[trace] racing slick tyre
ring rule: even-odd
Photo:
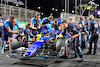
[[[56,46],[56,50],[60,51],[59,52],[59,56],[63,58],[69,58],[70,56],[70,44],[68,42],[68,38],[59,38],[57,41]]]
[[[56,46],[56,50],[59,52],[61,48],[63,41],[62,37],[61,39],[60,37],[58,40],[57,38]]]
[[[23,37],[21,36],[17,37],[19,38],[14,38],[12,41],[12,42],[11,46],[13,50],[18,48],[21,47],[26,47],[27,49],[28,45],[28,37],[21,38]]]
[[[13,50],[19,48],[21,44],[21,41],[16,40],[18,39],[13,39],[12,42],[11,46]]]

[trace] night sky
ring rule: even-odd
[[[46,16],[50,15],[51,10],[54,3],[52,2],[55,0],[27,0],[28,4],[27,7],[28,5],[28,9],[31,9],[36,10],[41,12],[44,13],[45,17]],[[38,7],[41,6],[41,9],[39,10]],[[24,2],[26,0],[20,0]]]
[[[55,7],[55,3],[56,5],[55,0],[27,0],[28,4],[27,5],[28,9],[31,9],[36,10],[44,13],[45,16],[49,16],[52,11],[52,9],[51,11],[52,7]],[[74,2],[73,0],[70,0],[70,12],[74,6],[73,7],[71,2],[73,1]],[[95,2],[96,3],[100,5],[100,1],[100,0],[94,0]],[[84,0],[82,1],[86,1],[81,3],[86,3],[91,0]],[[38,6],[41,6],[41,8],[42,9],[38,10]],[[21,0],[21,1],[25,3],[25,0]],[[100,6],[98,7],[100,10]],[[59,7],[58,9],[60,9]],[[59,13],[60,13],[60,12],[59,11]]]

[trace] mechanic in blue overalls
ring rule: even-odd
[[[79,17],[79,23],[83,24],[81,25],[84,26],[85,26],[85,22],[84,22],[82,17]]]
[[[84,20],[85,26],[84,26],[87,31],[88,31],[89,20],[88,22],[87,17],[85,17]],[[88,48],[88,46],[89,36],[87,34],[86,39],[87,37],[86,42]]]
[[[72,18],[70,18],[69,20],[68,27],[69,25],[68,31],[71,35],[72,37],[74,34],[73,30],[76,30],[77,28],[75,25],[77,24],[73,23],[73,22]],[[73,39],[72,44],[72,49],[74,49],[75,41],[75,39]]]
[[[80,22],[78,24],[78,28],[76,32],[75,30],[76,34],[70,38],[72,39],[76,38],[75,41],[75,47],[76,51],[75,49],[76,57],[78,57],[78,55],[81,59],[82,62],[84,59],[81,48],[82,44],[82,42],[81,44],[82,40],[81,42],[82,34],[88,34],[86,35],[90,34],[85,30]]]
[[[62,23],[62,27],[61,32],[63,36],[61,37],[66,38],[67,37],[69,39],[71,36],[68,32],[68,30],[69,26],[67,21],[65,20],[63,20]],[[67,44],[66,47],[69,48],[69,50],[65,48],[65,52],[66,50],[68,54],[66,54],[66,58],[67,56],[69,59],[70,55],[69,57],[70,53],[70,45],[71,39],[70,42],[68,39]]]
[[[63,36],[69,35],[69,33],[73,36],[74,35],[78,32],[76,31],[77,29],[75,29],[71,24],[68,24],[66,20],[63,20],[62,24],[64,29],[61,30],[62,31],[62,34]],[[74,51],[76,51],[75,47],[76,45],[75,45],[75,42],[73,42],[74,40],[70,39],[68,45],[70,45],[70,43],[74,45],[74,47],[73,47]],[[76,56],[76,52],[75,52],[75,56]],[[70,33],[71,31],[72,33]],[[69,37],[70,38],[71,36]],[[75,40],[77,40],[75,39]]]
[[[42,23],[42,26],[44,26],[40,28],[44,28],[43,27],[47,28],[47,30],[51,30],[52,28],[52,23],[53,25],[52,19],[53,21],[53,16],[49,16],[48,18],[44,18],[41,23]]]
[[[37,31],[38,28],[39,30],[41,23],[40,14],[38,12],[35,17],[31,19],[32,26],[33,32],[32,30],[33,35],[37,35],[36,31]],[[34,41],[37,39],[35,37],[31,37],[33,42]]]
[[[94,20],[94,16],[92,14],[90,17],[91,22],[90,20],[89,25],[89,35],[90,33],[89,40],[89,52],[86,54],[91,54],[92,52],[92,44],[94,41],[94,48],[93,55],[97,54],[97,49],[99,36],[99,23],[98,23]]]
[[[68,31],[71,35],[72,36],[76,34],[77,33],[75,33],[78,27],[77,27],[75,23],[74,24],[71,17],[69,20],[68,27]],[[76,51],[76,48],[75,49],[76,45],[75,46],[76,37],[75,39],[71,39],[73,40],[69,43],[73,46],[70,47],[75,51]],[[73,58],[76,58],[76,52],[75,53],[75,57]]]
[[[32,31],[33,29],[32,30],[32,26],[31,22],[28,22],[25,26],[25,27],[22,32],[24,32],[24,33],[26,36],[29,35],[32,37],[33,37]]]
[[[32,27],[32,23],[31,22],[27,22],[27,25],[26,23],[25,27],[22,32],[23,33],[25,34],[25,38],[26,38],[28,44],[29,38],[28,40],[28,36],[29,34],[30,38],[33,38],[34,35],[32,34],[33,30]],[[30,42],[33,43],[33,42],[34,41]],[[25,46],[28,47],[28,46],[29,45]]]
[[[4,46],[4,40],[7,44],[8,42],[8,40],[10,40],[10,51],[12,51],[11,44],[13,38],[13,34],[17,34],[18,33],[13,31],[13,27],[16,26],[19,28],[17,29],[21,29],[18,24],[18,22],[13,15],[11,15],[9,20],[7,20],[5,21],[3,26],[2,29],[2,46]],[[9,39],[8,38],[9,36]]]
[[[81,23],[83,28],[87,30],[85,31],[88,31],[88,27],[87,24],[88,26],[87,17],[85,17],[85,22],[82,17],[79,17],[79,23]],[[89,35],[82,34],[82,39],[83,37],[82,42],[82,48],[87,48],[87,44],[88,44],[86,36],[87,37]],[[84,41],[85,39],[85,43]]]
[[[86,16],[84,19],[84,21],[86,30],[88,31],[88,25],[89,23]]]

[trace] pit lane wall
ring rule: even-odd
[[[86,16],[77,15],[68,13],[62,12],[60,14],[61,19],[64,20],[66,19],[68,22],[69,18],[73,18],[73,22],[76,23],[80,22],[79,21],[78,18],[81,17],[85,18],[84,17]],[[99,18],[95,18],[95,20],[99,23],[100,23],[100,19]],[[87,16],[87,17],[89,21],[89,16]]]

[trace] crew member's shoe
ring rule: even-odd
[[[74,56],[73,58],[78,58],[78,56]]]
[[[87,52],[87,54],[91,54],[91,52]]]
[[[98,55],[95,53],[93,53],[93,55]]]
[[[84,60],[84,58],[81,58],[81,62],[85,61]]]
[[[10,57],[10,55],[6,55],[6,57]]]

